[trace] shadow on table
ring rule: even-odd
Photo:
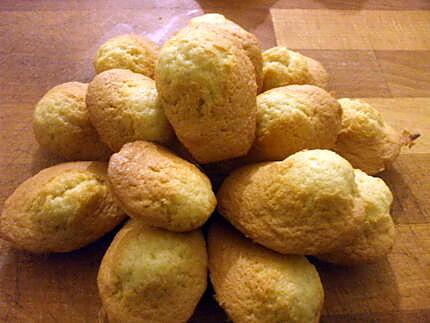
[[[272,21],[270,13],[270,8],[278,1],[272,0],[260,1],[256,0],[248,1],[241,1],[237,0],[227,1],[219,1],[197,0],[198,4],[205,13],[214,13],[214,12],[222,14],[227,18],[237,23],[247,30],[255,34],[260,41],[263,48],[269,48],[276,45]]]
[[[32,156],[31,167],[31,171],[33,175],[44,169],[67,161],[51,154],[46,151],[42,150],[39,146],[34,152]],[[34,144],[38,146],[37,142],[35,140]]]
[[[322,322],[355,322],[353,318],[357,317],[357,321],[364,322],[374,321],[374,316],[378,313],[391,313],[388,315],[394,315],[400,311],[399,304],[399,293],[396,278],[390,263],[386,258],[374,264],[362,265],[351,267],[343,267],[323,262],[311,257],[309,260],[315,265],[320,275],[325,291],[325,303],[322,318]]]
[[[116,229],[99,240],[81,249],[67,253],[36,255],[15,249],[6,241],[0,239],[0,284],[2,288],[0,295],[0,322],[39,322],[42,317],[45,322],[83,322],[90,319],[95,323],[100,306],[96,282],[99,265],[104,254],[118,229]],[[69,317],[63,317],[66,312]]]
[[[412,167],[408,165],[420,165],[419,155],[413,157],[406,155],[400,155],[391,168],[377,175],[378,177],[382,178],[389,187],[393,194],[393,203],[391,207],[391,214],[393,221],[397,224],[422,223],[426,223],[428,218],[428,199],[424,189],[421,193],[420,184],[416,182],[421,178],[425,178],[426,166],[413,168],[414,172],[411,171]]]

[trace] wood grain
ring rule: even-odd
[[[105,250],[107,249],[110,239],[103,239],[95,244],[69,254],[57,254],[42,256],[36,256],[14,250],[4,241],[0,240],[0,322],[95,322],[100,306],[96,283],[97,268]]]
[[[391,214],[395,223],[404,224],[426,224],[430,223],[430,176],[428,171],[430,168],[430,154],[405,154],[399,156],[392,168],[384,172],[379,175],[387,184],[390,188],[394,197]]]
[[[430,50],[430,35],[429,31],[430,11],[407,11],[353,10],[314,10],[292,9],[271,9],[278,44],[287,46],[293,49],[330,49],[347,50],[351,49],[360,50],[372,49],[377,50]]]
[[[338,97],[361,97],[379,109],[387,120],[398,128],[408,128],[424,135],[411,150],[404,150],[391,168],[380,175],[395,193],[392,213],[397,229],[397,239],[392,255],[374,265],[344,268],[315,261],[327,293],[322,322],[430,322],[430,138],[430,41],[429,12],[416,9],[430,9],[430,0],[249,0],[209,0],[117,1],[111,0],[73,1],[42,0],[38,1],[2,0],[0,7],[0,206],[20,182],[42,169],[62,161],[39,150],[35,143],[31,129],[31,116],[34,105],[47,89],[57,84],[72,80],[89,81],[93,76],[92,59],[98,45],[109,37],[126,32],[146,34],[161,43],[186,23],[190,17],[206,12],[217,11],[238,22],[258,36],[265,49],[280,43],[321,61],[332,75],[330,86]],[[95,279],[100,260],[115,233],[111,233],[95,243],[78,251],[62,255],[36,256],[12,249],[8,243],[0,240],[0,322],[96,322],[100,308]],[[209,287],[190,322],[227,322],[227,317],[213,299],[213,291]]]
[[[387,85],[392,95],[401,97],[402,96],[430,96],[430,51],[376,51],[375,56],[380,66],[381,71]],[[430,22],[428,29],[430,34]]]
[[[410,96],[421,97],[428,96],[430,92],[430,53],[429,49],[430,25],[430,11],[328,10],[271,9],[278,45],[286,46],[321,61],[331,75],[330,88],[340,96],[351,96],[355,97],[366,96],[384,97],[397,96]]]
[[[370,50],[350,50],[346,51],[340,50],[328,50],[300,49],[299,52],[315,59],[321,62],[330,74],[330,78],[329,89],[335,92],[337,97],[391,97],[392,95],[389,87],[387,83],[381,67],[374,52]]]
[[[394,51],[350,50],[333,50],[299,49],[298,51],[321,62],[329,72],[330,76],[330,89],[334,90],[339,97],[362,97],[366,96],[373,97],[426,97],[430,96],[430,51]]]
[[[428,233],[430,229],[430,224],[423,224],[419,225],[396,225],[396,240],[392,253],[385,259],[373,265],[366,265],[347,268],[314,261],[320,274],[326,292],[324,316],[340,315],[382,313],[391,314],[393,318],[403,311],[417,311],[430,308],[430,273],[429,269],[430,263],[430,239]]]

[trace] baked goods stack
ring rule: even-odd
[[[391,251],[395,236],[395,227],[389,211],[394,196],[383,180],[372,176],[390,167],[403,146],[411,146],[418,137],[405,131],[398,132],[387,124],[377,110],[363,101],[346,98],[337,100],[328,90],[328,73],[319,62],[283,47],[275,47],[262,52],[258,38],[219,14],[207,14],[194,19],[161,47],[138,35],[123,35],[109,40],[96,52],[95,67],[97,74],[89,84],[74,82],[59,85],[48,91],[36,106],[34,113],[34,134],[41,148],[61,157],[68,162],[45,169],[20,185],[6,201],[0,220],[0,235],[20,249],[35,253],[70,252],[91,243],[126,221],[113,240],[101,263],[97,281],[104,312],[109,322],[187,322],[207,287],[207,270],[218,301],[233,322],[318,322],[324,304],[324,291],[317,271],[306,256],[341,265],[357,265],[377,261]],[[212,181],[221,177],[223,181],[216,193]]]

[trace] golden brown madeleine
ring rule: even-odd
[[[294,84],[311,84],[326,89],[328,86],[329,76],[326,70],[319,62],[315,60],[290,50],[286,47],[278,46],[269,49],[263,52],[263,91],[265,91],[278,87]]]
[[[117,206],[111,193],[106,174],[107,163],[97,162],[69,162],[45,169],[22,183],[6,201],[0,220],[0,232],[3,238],[10,241],[18,248],[36,253],[67,252],[80,248],[96,240],[106,233],[110,231],[125,218],[125,214]]]
[[[402,146],[412,146],[413,142],[419,135],[411,135],[408,131],[398,132],[385,122],[380,113],[369,104],[357,99],[351,99],[345,98],[338,100],[343,110],[342,119],[342,127],[336,142],[335,151],[345,158],[356,168],[360,169],[370,175],[383,171],[389,167],[399,154]]]
[[[355,169],[355,179],[360,193],[363,199],[365,206],[365,224],[363,230],[357,238],[349,245],[345,247],[327,254],[319,255],[317,257],[323,260],[339,264],[350,265],[374,262],[385,256],[391,252],[394,242],[395,227],[389,212],[393,197],[391,191],[382,179],[366,175],[363,171]]]
[[[324,148],[328,149],[334,147],[338,133],[341,128],[341,118],[342,110],[339,103],[326,91],[318,87],[310,85],[293,85],[269,90],[257,96],[257,120],[256,137],[249,155],[256,160],[261,161],[282,160],[294,153],[304,149]]]
[[[205,242],[201,232],[175,233],[144,225],[141,221],[132,219],[118,232],[103,259],[98,274],[98,287],[103,306],[110,323],[123,322],[181,323],[189,320],[207,285],[207,256]]]
[[[85,100],[88,85],[83,83],[75,82],[69,82],[54,87],[45,94],[35,107],[33,118],[33,128],[36,139],[42,148],[48,151],[68,160],[94,160],[105,159],[110,155],[110,151],[101,141],[95,129],[91,124],[88,111]]]
[[[112,155],[109,163],[108,174],[114,192],[122,206],[129,216],[141,219],[151,225],[173,231],[191,231],[203,225],[212,213],[216,205],[216,199],[209,180],[196,166],[175,155],[165,148],[149,142],[138,141],[124,145],[120,152]]]
[[[324,301],[324,291],[318,273],[315,268],[304,256],[290,255],[281,255],[256,244],[244,237],[224,221],[220,221],[212,224],[209,230],[208,243],[210,277],[216,293],[216,298],[218,302],[226,311],[231,320],[236,323],[250,323],[295,322],[299,323],[308,322],[318,322]]]
[[[234,42],[244,50],[252,63],[254,67],[255,75],[258,89],[258,93],[262,90],[263,76],[263,69],[262,71],[263,61],[261,51],[261,46],[259,41],[255,35],[247,31],[237,24],[230,20],[226,19],[223,15],[215,13],[211,13],[196,17],[190,20],[190,25],[196,27],[202,26],[217,29],[227,34],[231,39]]]
[[[364,207],[354,179],[354,170],[347,161],[335,153],[328,150],[309,150],[296,153],[280,162],[270,162],[246,166],[235,171],[225,180],[218,192],[218,207],[221,214],[248,237],[269,248],[284,254],[308,255],[325,253],[349,244],[362,230],[364,223]]]
[[[243,50],[238,47],[227,38],[207,28],[196,28],[188,27],[179,32],[176,36],[167,41],[162,48],[156,68],[156,84],[166,115],[173,127],[178,138],[186,147],[197,161],[201,163],[207,163],[244,155],[248,152],[254,138],[256,110],[256,84],[253,66]]]
[[[153,79],[155,66],[159,51],[159,46],[147,38],[139,35],[129,34],[112,37],[98,48],[94,62],[96,73],[100,73],[107,70],[117,68],[130,70],[137,73],[140,73],[148,77]]]
[[[86,99],[90,114],[90,118],[102,141],[106,143],[113,151],[119,151],[125,143],[137,140],[146,140],[161,143],[168,143],[173,137],[173,131],[165,116],[157,96],[157,92],[154,81],[143,75],[122,69],[111,69],[96,76],[89,85]]]
[[[257,122],[255,139],[252,148],[246,156],[204,165],[204,169],[208,172],[208,176],[217,180],[228,174],[235,169],[251,163],[266,161],[275,161],[282,160],[294,153],[304,149],[330,149],[334,147],[341,124],[341,118],[342,110],[337,100],[324,90],[318,87],[310,85],[292,85],[273,89],[257,95]]]

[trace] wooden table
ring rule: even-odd
[[[238,22],[258,36],[266,49],[277,44],[288,46],[321,61],[332,75],[331,88],[338,97],[363,97],[374,104],[397,128],[406,127],[421,133],[422,137],[414,148],[403,152],[392,169],[382,174],[396,196],[392,211],[397,227],[397,240],[392,254],[386,259],[374,265],[346,268],[317,263],[326,292],[323,322],[430,322],[430,1],[426,0],[359,0],[351,1],[333,0],[305,1],[295,0],[227,1],[191,0],[149,1],[109,1],[1,0],[0,8],[0,206],[19,183],[36,172],[60,161],[40,153],[31,131],[31,116],[34,105],[46,90],[57,84],[71,80],[88,81],[95,75],[91,64],[97,47],[109,37],[126,32],[146,34],[161,44],[191,17],[206,12],[219,12]],[[13,250],[6,242],[0,240],[0,320],[7,322],[96,322],[100,307],[95,280],[99,262],[113,235],[112,233],[98,242],[74,253],[43,256],[35,256]],[[226,317],[216,305],[208,291],[191,322],[224,322]]]

